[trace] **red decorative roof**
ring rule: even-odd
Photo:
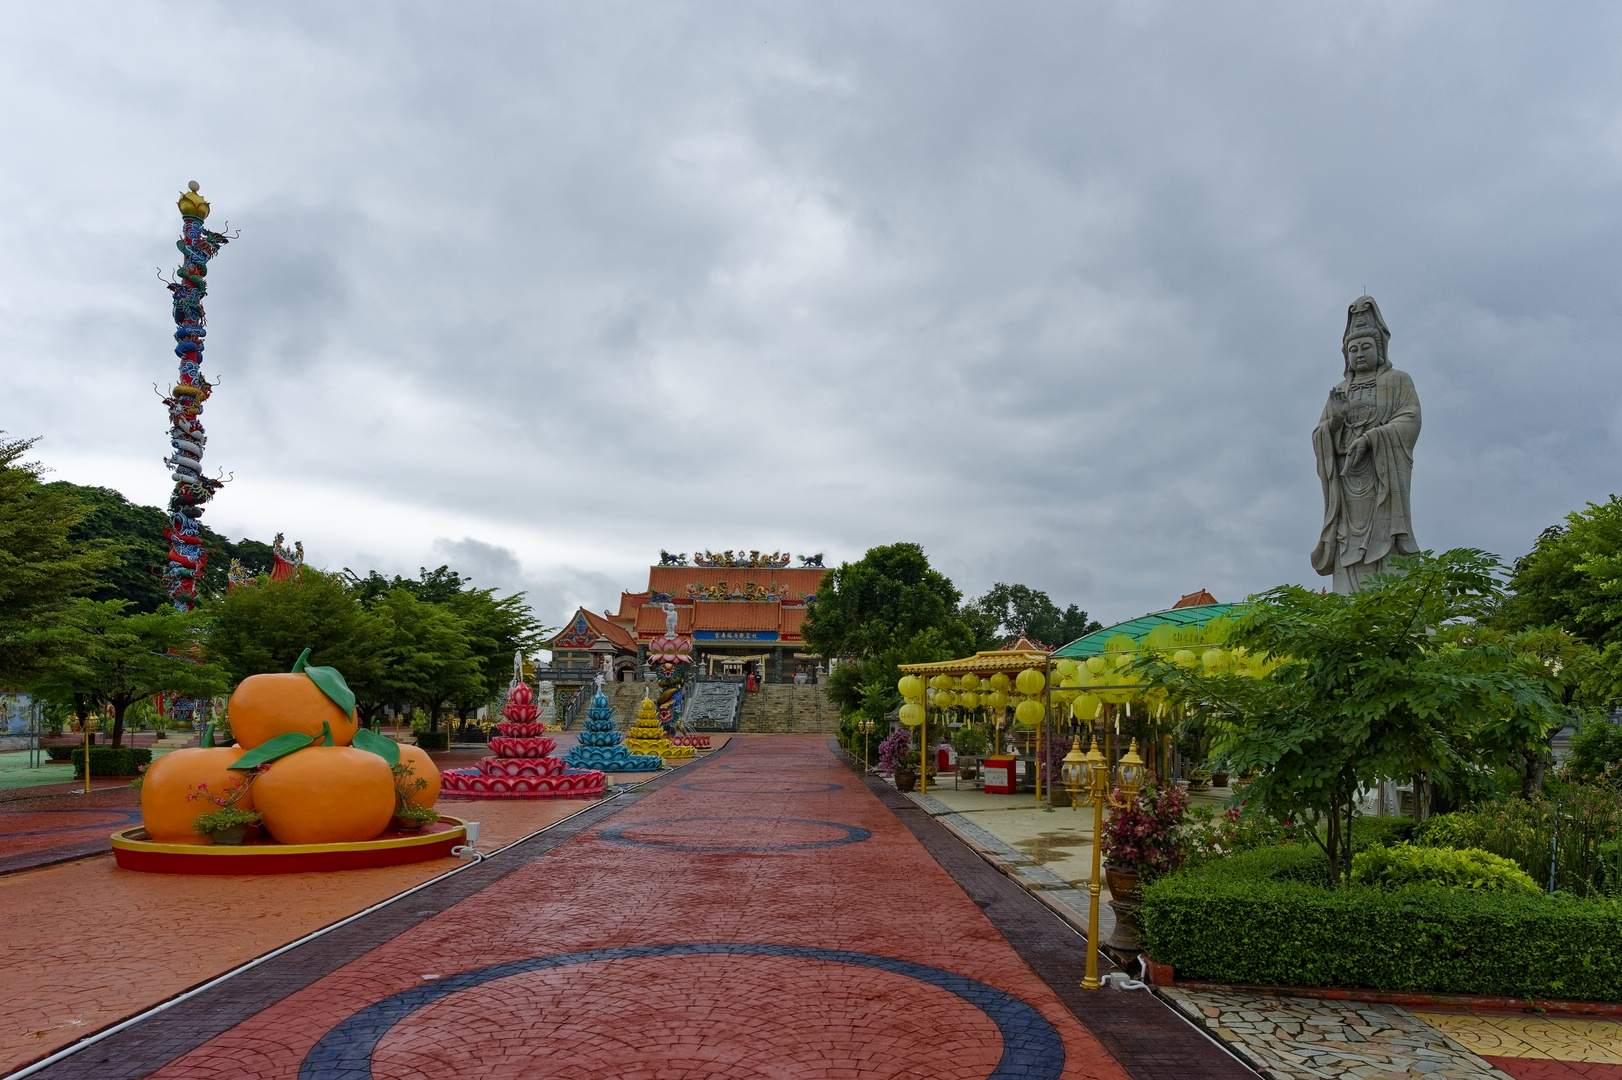
[[[1054,651],[1054,647],[1030,639],[1022,634],[1019,638],[1004,645],[997,651],[1032,652],[1050,653]]]
[[[1194,593],[1184,595],[1177,603],[1173,605],[1173,609],[1217,604],[1219,602],[1207,591],[1203,589]]]
[[[605,616],[599,615],[580,607],[575,615],[561,631],[545,644],[551,649],[588,649],[602,640],[606,640],[618,649],[630,652],[635,652],[635,640],[630,632],[611,621]]]
[[[638,616],[638,609],[647,604],[651,596],[648,592],[638,593],[622,592],[618,614],[613,617],[617,620],[635,620]]]
[[[686,598],[689,585],[712,586],[724,581],[732,585],[753,582],[761,586],[782,585],[791,601],[800,601],[807,595],[814,595],[820,588],[823,577],[830,571],[824,568],[752,568],[650,567],[649,593],[663,592],[674,598]]]

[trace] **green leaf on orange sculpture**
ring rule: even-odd
[[[348,715],[353,717],[356,699],[341,673],[334,667],[309,666],[307,662],[311,649],[305,648],[292,668],[293,673],[305,673],[325,695],[336,704]]]
[[[247,752],[228,768],[235,770],[252,769],[310,746],[316,741],[314,736],[297,732],[289,732],[277,736]]]
[[[400,757],[400,745],[392,739],[366,728],[358,728],[352,741],[354,747],[380,756],[392,767],[398,764]]]

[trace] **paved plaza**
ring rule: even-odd
[[[196,879],[119,871],[104,854],[2,875],[0,893],[15,924],[41,927],[31,948],[11,952],[0,1059],[11,1070],[130,1016],[135,1023],[35,1073],[42,1077],[601,1077],[1238,1077],[1412,1076],[1611,1080],[1622,1073],[1615,1018],[1498,1017],[1470,1011],[1326,1002],[1207,988],[1081,991],[1086,942],[1032,881],[1033,868],[1002,857],[1030,846],[975,831],[849,766],[826,737],[754,736],[721,741],[718,751],[602,802],[458,802],[451,809],[481,821],[483,860],[446,877],[451,861],[346,873]],[[61,795],[0,806],[5,855],[26,856],[48,825],[64,850],[121,823],[134,804],[126,788],[60,807]],[[327,932],[221,980],[223,974],[326,927]]]

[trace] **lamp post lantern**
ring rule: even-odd
[[[1106,758],[1101,751],[1095,733],[1090,749],[1084,758],[1089,798],[1094,807],[1092,866],[1089,893],[1088,947],[1085,976],[1081,987],[1096,990],[1100,985],[1098,976],[1099,920],[1102,869],[1101,864],[1101,851],[1104,805],[1109,793],[1109,770]]]

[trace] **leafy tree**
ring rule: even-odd
[[[481,678],[479,692],[453,699],[464,721],[475,710],[501,694],[510,679],[514,652],[521,650],[527,655],[532,654],[541,642],[555,632],[541,626],[528,608],[523,593],[497,599],[492,589],[476,589],[469,587],[455,593],[441,603],[460,620],[472,655],[476,660]]]
[[[1604,504],[1589,503],[1586,509],[1568,514],[1564,525],[1552,526],[1541,534],[1530,553],[1516,561],[1507,586],[1509,594],[1489,620],[1502,629],[1511,630],[1557,625],[1597,647],[1622,639],[1622,500],[1614,495]]]
[[[23,690],[51,673],[73,650],[72,600],[97,588],[101,575],[118,561],[120,551],[107,541],[74,540],[71,533],[85,517],[86,509],[70,493],[40,484],[40,466],[22,459],[36,439],[9,439],[0,431],[0,687]]]
[[[1518,708],[1512,703],[1503,712],[1478,730],[1466,732],[1463,748],[1477,760],[1496,766],[1508,766],[1519,775],[1521,797],[1531,798],[1538,794],[1551,759],[1551,739],[1567,722],[1580,721],[1584,714],[1585,686],[1591,679],[1600,653],[1565,630],[1552,626],[1506,632],[1484,622],[1470,622],[1443,629],[1438,641],[1463,645],[1490,644],[1501,646],[1529,679],[1541,679],[1549,697],[1559,708],[1552,712],[1537,702],[1532,708]]]
[[[487,691],[479,660],[469,645],[465,625],[447,605],[422,601],[409,588],[390,589],[374,606],[374,612],[387,626],[387,665],[375,692],[366,695],[369,702],[379,705],[385,701],[421,703],[429,714],[430,731],[437,731],[441,712],[449,702],[478,698]]]
[[[127,602],[80,600],[74,606],[75,646],[72,657],[58,666],[38,687],[46,696],[72,699],[82,717],[89,702],[112,707],[114,718],[111,745],[122,746],[126,714],[132,705],[163,692],[175,692],[188,697],[212,697],[228,688],[224,671],[215,665],[197,662],[192,655],[196,646],[198,621],[195,614],[183,614],[166,605],[152,612],[123,613]]]
[[[1567,762],[1567,767],[1573,776],[1583,779],[1592,779],[1609,775],[1622,781],[1622,726],[1608,722],[1604,717],[1592,717],[1571,740],[1571,755]]]
[[[70,540],[107,540],[122,550],[117,562],[102,574],[102,584],[91,596],[97,600],[121,599],[129,602],[132,612],[150,612],[169,603],[161,574],[168,563],[168,545],[163,535],[170,516],[161,508],[130,503],[122,494],[109,488],[78,485],[59,480],[45,487],[66,493],[84,505],[88,512],[70,531]],[[238,559],[251,574],[267,573],[272,566],[271,546],[248,538],[234,543],[203,525],[199,537],[210,558],[198,587],[204,597],[225,592],[231,559]]]
[[[1102,628],[1101,624],[1088,618],[1088,614],[1072,603],[1062,612],[1045,592],[1022,585],[997,582],[984,594],[964,606],[964,618],[974,627],[979,649],[991,649],[1021,635],[1054,647],[1062,646]]]
[[[253,587],[234,590],[210,600],[204,609],[209,630],[205,652],[225,667],[233,684],[252,674],[289,671],[305,647],[312,649],[311,664],[337,667],[358,695],[383,673],[387,657],[384,628],[352,598],[337,577],[306,567],[285,580],[262,580]]]
[[[931,568],[920,544],[903,542],[870,549],[860,561],[845,563],[830,573],[808,614],[802,631],[809,646],[824,656],[843,660],[829,677],[828,694],[847,716],[878,719],[899,704],[897,664],[945,660],[974,651],[974,633],[957,611],[961,595],[948,578]]]
[[[1228,645],[1280,662],[1264,678],[1204,677],[1159,658],[1146,664],[1145,674],[1179,703],[1219,701],[1213,749],[1239,766],[1260,769],[1250,795],[1272,814],[1302,819],[1328,857],[1331,874],[1338,881],[1350,871],[1351,825],[1358,789],[1388,777],[1413,776],[1443,783],[1465,763],[1459,748],[1469,737],[1508,716],[1523,717],[1529,729],[1557,724],[1563,715],[1542,664],[1496,641],[1445,637],[1434,632],[1454,622],[1479,617],[1498,602],[1497,561],[1481,551],[1460,549],[1399,560],[1400,573],[1374,576],[1359,592],[1347,596],[1284,585],[1255,597],[1236,624]]]

